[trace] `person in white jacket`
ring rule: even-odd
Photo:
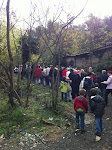
[[[112,71],[108,71],[107,74],[109,76],[107,80],[107,81],[100,82],[106,84],[107,84],[105,96],[105,101],[107,106],[108,102],[108,95],[110,92],[112,96]]]

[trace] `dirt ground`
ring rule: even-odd
[[[112,150],[112,97],[110,97],[109,100],[109,102],[105,109],[105,113],[103,119],[103,131],[101,136],[101,140],[98,142],[95,141],[95,125],[94,118],[93,114],[89,113],[86,116],[85,122],[85,126],[86,132],[83,134],[82,134],[79,132],[76,133],[74,128],[74,130],[69,129],[66,134],[63,134],[61,130],[59,130],[52,134],[53,133],[51,131],[51,135],[48,136],[48,142],[47,140],[42,144],[35,144],[34,147],[29,147],[31,146],[25,147],[14,147],[6,149],[2,148],[2,149],[7,150],[31,150],[29,149],[36,150]],[[52,131],[52,129],[50,130]]]

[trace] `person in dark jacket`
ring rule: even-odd
[[[100,91],[99,84],[97,83],[95,83],[95,89],[97,90],[97,94],[101,96],[102,96],[101,89]]]
[[[90,71],[87,76],[83,79],[83,83],[82,87],[86,90],[86,95],[90,96],[90,91],[92,87],[95,87],[94,83],[91,77],[92,77],[92,73]]]
[[[97,77],[99,85],[99,87],[102,93],[102,96],[105,100],[105,98],[106,89],[107,85],[101,82],[106,81],[107,81],[108,77],[107,72],[106,74],[106,70],[102,70],[102,74],[101,75]]]
[[[72,98],[75,99],[75,97],[79,95],[79,86],[81,81],[81,77],[80,77],[78,73],[77,75],[77,70],[73,71],[73,69],[70,69],[70,72],[69,77],[71,81],[72,93]]]
[[[101,134],[103,127],[103,119],[102,118],[104,113],[104,109],[106,105],[104,99],[99,95],[97,95],[97,90],[94,88],[93,87],[90,91],[90,96],[91,94],[90,101],[90,106],[91,112],[95,115],[96,129],[96,141],[98,141],[102,138],[101,137],[100,138]]]

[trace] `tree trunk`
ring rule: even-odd
[[[7,0],[7,5],[6,9],[7,15],[7,45],[8,51],[10,62],[9,70],[10,74],[10,79],[9,83],[10,81],[9,95],[9,101],[12,107],[14,105],[13,96],[14,95],[13,88],[14,84],[13,86],[14,71],[13,59],[10,47],[10,31],[9,33],[10,29],[10,21],[9,17],[10,19],[9,12],[10,0]]]

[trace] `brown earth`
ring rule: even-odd
[[[76,133],[74,128],[67,130],[67,134],[63,134],[66,133],[60,128],[53,126],[48,127],[50,132],[47,135],[43,143],[39,144],[34,144],[32,147],[31,145],[27,146],[22,146],[14,145],[16,146],[11,148],[5,147],[4,147],[0,149],[9,150],[31,150],[29,149],[36,150],[112,150],[112,97],[110,96],[108,105],[107,105],[105,109],[105,113],[103,119],[103,127],[104,125],[103,131],[101,136],[101,140],[98,142],[95,141],[95,128],[94,115],[90,113],[87,114],[86,117],[85,121],[86,131],[83,135],[79,132]]]

